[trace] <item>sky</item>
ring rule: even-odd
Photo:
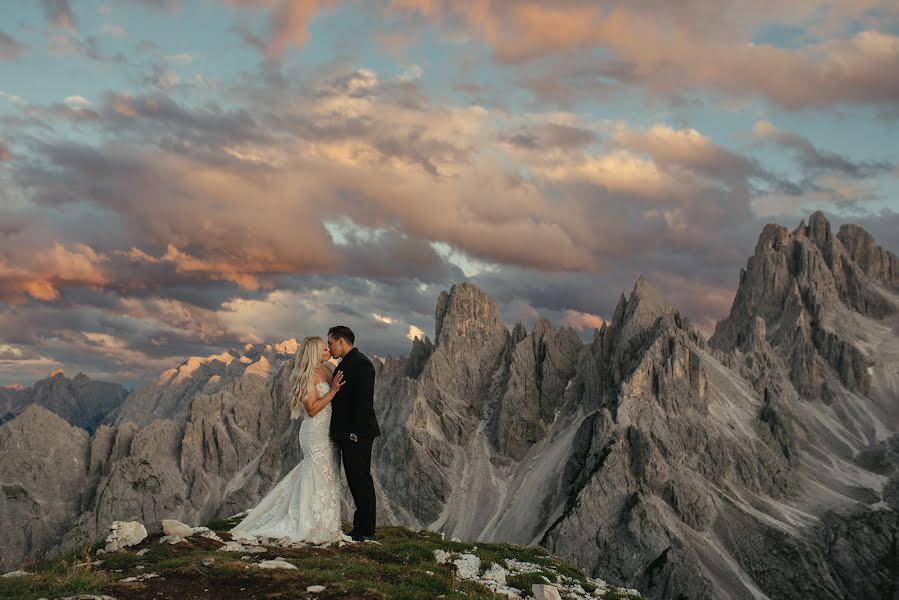
[[[899,6],[894,0],[634,0],[613,2],[502,0],[30,0],[4,4],[0,30],[0,385],[30,384],[57,369],[136,386],[191,356],[209,356],[234,347],[325,334],[331,324],[353,327],[359,348],[370,355],[406,355],[415,336],[433,336],[438,293],[467,280],[495,297],[506,325],[546,318],[556,327],[571,326],[587,341],[641,273],[706,336],[729,311],[742,268],[766,222],[794,228],[814,210],[824,211],[834,226],[858,222],[894,253],[899,247]]]

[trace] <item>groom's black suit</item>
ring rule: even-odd
[[[374,537],[376,505],[374,485],[371,475],[371,454],[374,438],[381,435],[373,406],[375,371],[371,361],[357,349],[353,348],[343,358],[334,372],[343,371],[345,382],[332,401],[332,411],[329,434],[339,447],[348,484],[356,506],[353,522],[353,534]]]

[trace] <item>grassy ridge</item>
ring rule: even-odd
[[[481,559],[482,571],[494,563],[507,567],[506,558],[541,566],[540,573],[509,576],[508,584],[530,594],[530,584],[556,580],[557,576],[579,584],[589,593],[595,588],[581,570],[552,556],[544,548],[497,544],[470,544],[442,540],[440,534],[424,531],[415,532],[399,527],[384,527],[377,530],[380,544],[360,543],[339,547],[268,548],[266,552],[242,558],[239,554],[218,551],[216,542],[197,536],[190,537],[189,543],[173,545],[158,542],[161,533],[152,534],[139,545],[122,552],[96,557],[96,551],[104,544],[98,543],[57,557],[34,561],[21,568],[35,575],[13,578],[0,578],[0,600],[51,598],[87,593],[111,595],[121,600],[145,598],[286,599],[300,598],[495,599],[496,595],[479,583],[458,579],[455,565],[436,563],[434,550],[475,554]],[[297,570],[263,570],[252,565],[278,556],[297,566]],[[224,539],[229,538],[227,531],[235,522],[214,521],[208,525]],[[122,582],[124,578],[141,576],[155,572],[159,577],[135,582]],[[325,591],[311,595],[305,589],[311,585],[325,585]],[[611,589],[604,598],[611,600],[619,595]],[[89,559],[104,561],[100,565],[92,564]],[[141,549],[149,549],[143,556],[136,553]]]

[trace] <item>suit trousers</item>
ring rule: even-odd
[[[376,501],[374,485],[371,473],[371,457],[374,438],[359,438],[357,442],[348,440],[339,443],[345,475],[356,507],[353,520],[353,532],[358,535],[374,536],[375,532],[376,510]]]

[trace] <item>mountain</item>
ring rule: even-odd
[[[637,588],[653,598],[894,598],[899,592],[899,284],[896,258],[855,225],[833,233],[822,213],[793,230],[766,225],[740,279],[733,307],[708,342],[642,276],[587,345],[571,329],[539,320],[530,333],[520,323],[510,331],[501,322],[495,300],[474,285],[458,284],[437,299],[435,340],[414,340],[409,356],[377,361],[376,407],[384,435],[376,441],[373,457],[380,523],[438,530],[452,538],[540,545],[614,584]],[[290,357],[273,346],[188,361],[130,395],[91,438],[79,512],[57,547],[94,541],[113,520],[202,522],[250,507],[300,459],[296,438],[299,423],[288,419]]]
[[[62,418],[72,425],[93,432],[102,421],[125,400],[129,392],[119,384],[92,380],[81,372],[72,379],[67,378],[60,370],[49,377],[39,381],[30,387],[0,388],[0,424],[10,420],[33,404],[41,406]]]
[[[57,544],[81,512],[89,453],[89,439],[86,431],[68,424],[64,419],[33,402],[14,419],[0,426],[0,519],[5,531],[0,542],[0,566],[8,567]]]

